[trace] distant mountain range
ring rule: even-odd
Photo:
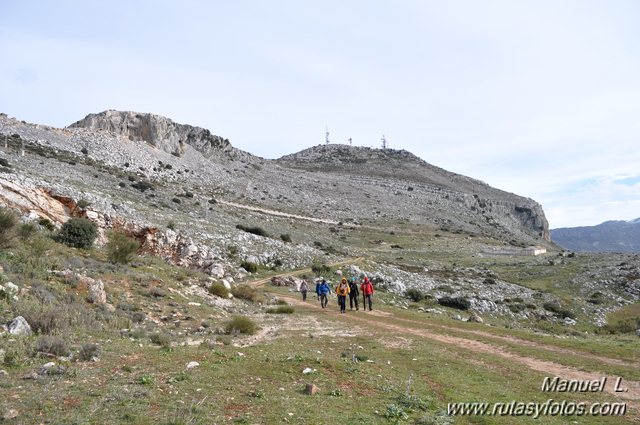
[[[640,218],[629,221],[608,221],[595,226],[586,226],[570,228],[560,228],[551,230],[551,238],[553,242],[569,250],[580,252],[640,252]]]

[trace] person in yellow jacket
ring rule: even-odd
[[[350,294],[350,289],[346,278],[342,278],[341,282],[338,285],[335,290],[337,295],[341,313],[346,313],[346,297]]]

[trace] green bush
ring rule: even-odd
[[[55,336],[50,336],[46,335],[39,338],[36,343],[34,349],[36,353],[40,353],[51,354],[57,356],[67,356],[70,351],[68,346],[66,342],[60,338]]]
[[[85,209],[92,204],[88,201],[84,199],[80,199],[76,204],[77,208],[84,210]]]
[[[231,292],[235,298],[237,298],[253,302],[257,300],[258,296],[257,289],[247,284],[240,284],[232,288]]]
[[[38,219],[38,225],[39,225],[49,231],[53,231],[55,230],[55,226],[53,224],[49,219],[42,217]]]
[[[468,310],[471,306],[471,302],[467,299],[463,297],[443,297],[438,299],[438,303],[443,306],[463,310]]]
[[[257,264],[246,261],[243,261],[240,266],[250,273],[256,273],[258,270],[258,266]]]
[[[121,232],[109,232],[109,238],[106,246],[107,256],[109,261],[114,264],[118,263],[123,264],[128,264],[133,260],[137,251],[140,247],[140,243],[136,240],[127,236]]]
[[[281,240],[287,243],[291,243],[292,241],[291,236],[288,234],[281,234],[280,236]]]
[[[171,344],[171,340],[169,336],[167,334],[163,333],[155,333],[150,336],[150,341],[154,344],[159,345],[164,348],[170,348]]]
[[[0,208],[0,248],[6,248],[11,246],[16,236],[16,228],[18,224],[18,219],[15,213],[10,210],[6,208]]]
[[[18,229],[17,233],[21,240],[26,241],[30,239],[37,231],[37,228],[35,224],[31,223],[22,223],[18,228]]]
[[[154,189],[153,185],[148,182],[144,181],[141,180],[141,181],[131,184],[131,188],[132,187],[142,192],[144,192],[147,190],[154,190]]]
[[[228,298],[230,292],[228,288],[223,284],[219,282],[215,282],[217,283],[213,283],[208,289],[208,292],[219,297],[224,298]]]
[[[253,335],[258,330],[258,326],[254,321],[249,318],[245,316],[235,316],[226,324],[225,328],[226,334],[244,334]]]
[[[246,232],[254,234],[259,236],[268,237],[268,235],[266,231],[260,227],[254,226],[247,226],[240,224],[239,224],[235,226],[237,229],[242,230]]]
[[[636,329],[640,329],[640,316],[635,318],[621,319],[607,324],[598,330],[598,333],[603,334],[620,334],[633,333]]]
[[[291,314],[294,312],[294,308],[291,306],[286,306],[282,305],[274,308],[268,308],[265,313],[274,314]]]
[[[407,290],[406,289],[405,296],[415,302],[419,302],[423,300],[425,296],[424,295],[421,291],[417,289],[412,288]]]
[[[311,267],[312,272],[316,274],[317,275],[326,274],[330,273],[331,269],[329,265],[314,262]]]
[[[72,218],[64,223],[61,228],[56,239],[60,242],[72,247],[87,249],[91,247],[97,236],[97,226],[91,221],[84,218]]]
[[[566,308],[562,306],[559,302],[555,301],[551,302],[547,302],[543,304],[543,308],[546,310],[556,314],[563,318],[570,318],[575,319],[575,314]]]

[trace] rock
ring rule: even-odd
[[[222,283],[225,287],[226,288],[229,290],[231,290],[231,283],[226,279],[222,279]]]
[[[482,318],[479,315],[473,314],[467,319],[468,322],[477,323],[482,323],[484,322]]]
[[[4,357],[6,352],[4,349],[0,349],[0,363],[1,365],[4,361]]]
[[[0,370],[0,376],[7,376],[9,375],[8,372],[7,372],[4,370]]]
[[[9,409],[4,413],[2,417],[2,421],[8,421],[16,418],[19,416],[19,412],[17,410],[13,409]]]
[[[27,321],[21,316],[17,316],[19,317],[14,318],[12,322],[9,325],[9,333],[13,335],[20,336],[26,336],[31,334],[32,332],[31,328]]]
[[[576,325],[577,321],[568,317],[566,317],[563,322],[564,324],[568,326],[572,326]]]
[[[246,257],[246,262],[256,264],[260,264],[260,262],[259,258],[254,255],[251,255]]]
[[[304,374],[310,374],[316,372],[316,369],[309,368],[305,368],[302,372]]]
[[[305,388],[303,391],[304,394],[309,395],[314,395],[318,393],[319,392],[319,388],[316,385],[312,384],[306,384]]]
[[[209,271],[209,274],[214,277],[218,279],[222,279],[225,275],[225,271],[223,266],[219,264],[215,264],[213,265],[212,265]]]
[[[458,321],[462,320],[462,318],[459,314],[455,314],[457,315],[452,316],[452,319],[456,320],[460,320]]]
[[[104,284],[101,280],[97,280],[91,279],[88,285],[88,300],[93,303],[98,304],[106,304],[106,293],[104,290]]]
[[[4,284],[5,290],[10,296],[14,296],[18,294],[19,290],[19,287],[13,283],[12,282],[8,282]]]
[[[339,269],[335,271],[335,274],[338,276],[342,276],[343,273],[342,270]]]
[[[635,333],[639,338],[640,336],[640,329],[637,329],[635,332]]]
[[[199,367],[200,365],[199,363],[195,361],[191,361],[186,365],[186,369],[188,370],[192,369],[196,367]]]

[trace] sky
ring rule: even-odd
[[[631,220],[640,216],[640,3],[634,0],[507,0],[306,0],[169,1],[165,0],[56,1],[0,0],[0,112],[29,122],[64,127],[90,114],[108,109],[158,113],[179,122],[204,127],[228,139],[236,147],[266,158],[277,158],[324,142],[327,127],[330,141],[378,148],[383,134],[391,148],[408,150],[433,165],[478,179],[498,188],[534,199],[542,204],[551,228],[594,225],[607,220]]]

